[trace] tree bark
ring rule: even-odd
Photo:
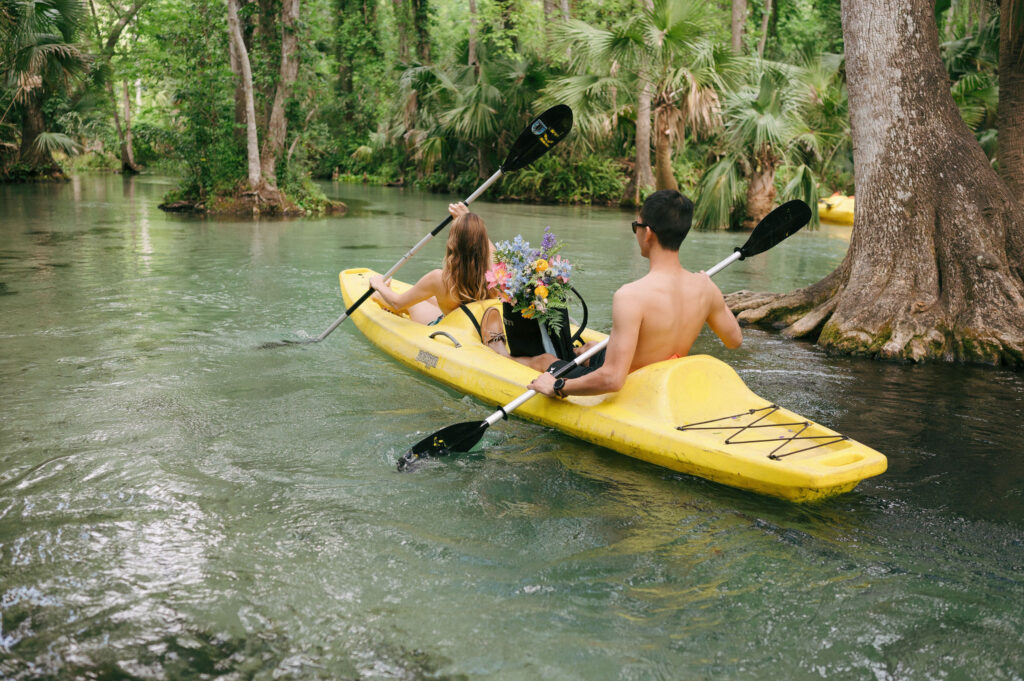
[[[842,8],[858,206],[849,250],[841,266],[824,280],[791,294],[733,294],[727,299],[742,321],[784,326],[787,336],[815,338],[830,351],[894,359],[964,361],[1024,366],[1024,217],[1013,195],[995,173],[952,101],[948,76],[939,57],[937,30],[932,0],[843,0]]]
[[[656,190],[667,189],[678,190],[678,183],[674,175],[674,170],[672,164],[673,145],[672,140],[673,130],[659,110],[655,112],[655,124],[654,128],[655,144],[655,186]]]
[[[743,53],[743,39],[747,10],[747,4],[746,0],[732,0],[731,29],[731,42],[732,52],[738,55]]]
[[[769,23],[772,12],[772,0],[765,0],[765,4],[762,15],[761,36],[758,46],[758,56],[763,58],[764,50],[766,45],[769,29]]]
[[[757,161],[749,176],[746,197],[746,215],[742,225],[744,229],[752,230],[775,206],[776,194],[775,181],[775,163],[769,150],[765,150]]]
[[[276,163],[283,153],[287,134],[287,121],[285,108],[298,74],[298,38],[299,0],[283,0],[281,11],[281,40],[279,76],[268,122],[261,154],[261,169],[263,180],[274,187],[277,183],[276,172]]]
[[[230,37],[233,42],[240,68],[245,107],[248,173],[249,190],[256,192],[261,188],[262,180],[254,99],[251,67],[247,50],[243,41],[238,12],[238,0],[227,0]]]
[[[1001,175],[1013,194],[1019,198],[1024,197],[1024,0],[1003,0],[1000,4],[999,94],[997,117],[998,137],[998,157]]]
[[[129,86],[128,81],[123,81],[123,94],[124,132],[121,144],[121,159],[122,173],[137,174],[139,170],[134,158],[133,142],[131,126],[131,106]]]
[[[631,194],[626,202],[635,205],[640,205],[643,192],[655,185],[655,178],[652,170],[650,152],[651,142],[651,105],[652,97],[650,84],[645,82],[638,96],[637,114],[635,140],[636,144],[636,161],[634,178],[627,190]]]
[[[469,13],[468,46],[468,57],[467,61],[468,65],[474,68],[474,72],[479,75],[479,65],[476,54],[477,40],[477,8],[475,0],[469,0]]]

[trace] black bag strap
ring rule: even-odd
[[[574,345],[580,338],[587,325],[588,317],[588,308],[582,296],[575,287],[570,285],[569,287],[579,300],[583,310],[583,317],[578,329],[575,334],[571,338],[570,345]]]
[[[476,330],[478,335],[482,338],[482,331],[481,327],[479,323],[473,314],[469,309],[464,303],[460,303],[460,307],[463,311],[469,318]]]

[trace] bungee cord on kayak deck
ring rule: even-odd
[[[770,404],[762,408],[752,409],[736,414],[680,426],[675,429],[680,431],[693,430],[738,430],[723,441],[724,444],[749,444],[782,441],[766,458],[778,460],[795,454],[830,445],[849,439],[846,435],[835,433],[823,435],[801,435],[814,424],[806,420],[782,423],[759,423],[780,409],[778,405]],[[749,440],[734,440],[748,429],[767,428],[785,428],[792,433],[791,426],[800,426],[800,430],[789,437],[783,435],[776,438]],[[736,419],[743,416],[752,415],[767,410],[766,412],[750,423],[737,426],[707,426],[707,424]],[[798,440],[828,440],[801,449],[781,454],[776,453],[788,444]]]

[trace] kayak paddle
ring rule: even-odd
[[[550,108],[531,121],[521,133],[498,170],[462,202],[468,205],[477,198],[492,184],[504,174],[527,166],[560,142],[571,131],[573,123],[573,114],[568,106],[561,104]],[[375,292],[370,287],[364,294],[346,309],[344,313],[316,338],[301,341],[287,340],[265,343],[259,347],[263,348],[280,347],[286,345],[314,343],[322,341],[331,333]],[[453,221],[453,216],[449,215],[426,235],[383,275],[385,282],[428,242]]]
[[[397,461],[398,470],[404,470],[421,458],[444,455],[453,452],[466,452],[479,442],[486,430],[537,394],[532,388],[496,411],[484,420],[459,423],[446,427],[419,441]],[[801,200],[793,200],[773,210],[755,228],[744,245],[735,249],[733,254],[705,272],[712,277],[732,263],[761,253],[773,247],[806,225],[811,219],[811,208]],[[564,365],[552,374],[556,378],[566,373],[606,347],[609,341],[610,336],[577,356],[573,362]]]

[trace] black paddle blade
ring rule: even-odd
[[[798,231],[810,221],[812,215],[810,207],[804,202],[800,200],[792,200],[780,206],[764,217],[754,229],[747,241],[739,250],[741,260],[761,253],[773,247],[794,233]]]
[[[475,421],[455,424],[442,429],[414,444],[412,448],[398,460],[397,466],[399,471],[408,469],[410,465],[423,458],[442,456],[454,452],[468,452],[479,442],[489,425],[486,421]]]
[[[570,133],[573,123],[573,115],[569,106],[562,104],[550,108],[531,121],[517,139],[501,167],[502,171],[506,173],[527,166],[556,145]]]

